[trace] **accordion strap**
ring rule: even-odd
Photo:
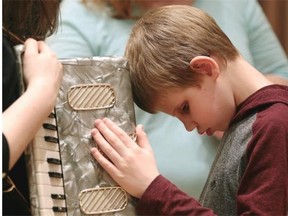
[[[2,180],[3,201],[3,206],[5,206],[5,208],[3,208],[3,215],[16,215],[14,214],[20,215],[18,214],[27,215],[31,215],[29,205],[27,201],[20,191],[18,190],[16,186],[12,180],[9,176],[5,176]]]

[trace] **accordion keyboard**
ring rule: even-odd
[[[62,216],[66,215],[67,209],[66,207],[65,194],[63,183],[63,174],[61,164],[61,160],[57,128],[55,112],[52,112],[43,124],[35,136],[31,146],[26,153],[27,157],[26,158],[29,164],[29,177],[30,190],[35,190],[32,194],[36,195],[30,198],[33,215],[53,215]]]

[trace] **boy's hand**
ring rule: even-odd
[[[109,159],[102,155],[96,148],[92,148],[91,152],[94,157],[99,163],[121,187],[134,197],[140,198],[150,184],[159,174],[153,152],[142,126],[138,125],[136,128],[137,140],[138,144],[133,141],[126,133],[110,120],[106,118],[102,120],[99,119],[95,121],[95,129],[93,129],[91,133],[96,143]]]

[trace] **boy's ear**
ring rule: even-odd
[[[206,56],[195,56],[190,62],[190,68],[194,71],[201,74],[210,76],[216,78],[219,76],[219,67],[217,63],[213,58]]]

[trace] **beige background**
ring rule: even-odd
[[[271,24],[272,25],[274,30],[285,50],[287,55],[288,55],[288,0],[259,0],[259,1]]]

